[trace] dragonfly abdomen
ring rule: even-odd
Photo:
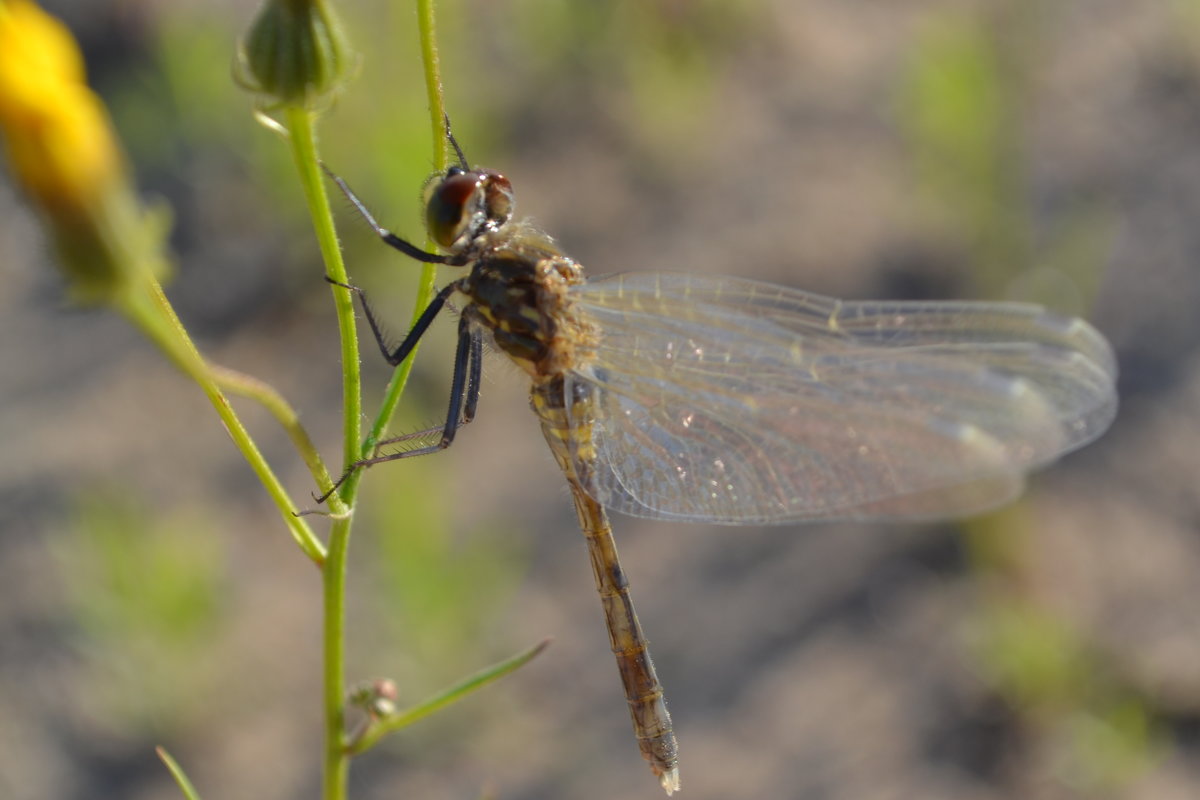
[[[602,506],[587,495],[577,481],[572,478],[570,485],[582,528],[587,541],[594,576],[606,619],[611,647],[616,659],[640,750],[669,796],[679,788],[678,750],[671,719],[664,700],[664,693],[648,650],[648,643],[641,628],[629,591],[629,583],[620,565],[610,525]]]
[[[590,404],[593,398],[585,392],[567,398],[562,377],[535,385],[531,398],[533,408],[541,420],[544,435],[570,486],[582,530],[586,539],[596,587],[601,599],[612,650],[616,659],[640,751],[668,795],[679,789],[677,744],[665,702],[663,688],[657,676],[630,594],[628,580],[621,567],[610,524],[602,506],[585,492],[575,466],[581,453],[591,453]]]

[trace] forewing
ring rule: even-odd
[[[651,272],[602,278],[573,290],[576,301],[602,332],[594,360],[571,375],[568,396],[589,393],[591,418],[575,422],[592,426],[594,450],[576,454],[576,467],[589,493],[609,508],[639,516],[736,524],[785,522],[806,519],[956,516],[982,510],[1006,501],[1019,491],[1024,473],[1096,438],[1116,413],[1115,365],[1107,342],[1085,321],[1054,315],[1035,305],[1003,303],[853,303],[752,281]]]

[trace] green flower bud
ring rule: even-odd
[[[239,48],[239,79],[247,88],[264,94],[283,104],[310,106],[323,96],[337,89],[353,59],[339,21],[325,0],[265,0]]]

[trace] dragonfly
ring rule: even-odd
[[[446,136],[459,162],[432,180],[425,211],[427,229],[441,252],[428,252],[382,227],[342,178],[328,174],[382,241],[417,261],[464,269],[465,273],[439,290],[398,347],[392,348],[363,292],[352,285],[381,352],[393,367],[404,361],[441,311],[452,301],[460,316],[445,425],[380,443],[407,442],[411,446],[358,461],[346,471],[446,449],[477,410],[485,338],[529,375],[533,410],[573,498],[640,751],[668,796],[680,788],[678,749],[669,712],[617,552],[608,510],[650,519],[733,525],[786,524],[825,520],[911,520],[968,516],[1004,504],[1020,494],[1025,474],[1101,436],[1117,413],[1116,362],[1108,341],[1089,323],[1029,304],[1004,302],[848,302],[754,280],[670,272],[628,273],[586,279],[582,267],[532,224],[515,219],[512,183],[498,171],[470,166],[447,124]]]

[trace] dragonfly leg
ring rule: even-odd
[[[470,333],[471,338],[469,347],[466,392],[457,427],[460,428],[473,421],[476,412],[480,390],[482,353],[482,333],[477,329],[472,329]],[[376,446],[376,450],[386,446],[426,438],[440,432],[444,432],[445,426],[438,426],[400,435],[379,441]],[[437,449],[445,449],[440,446],[433,446]]]
[[[470,318],[464,314],[459,321],[458,341],[452,376],[448,416],[443,426],[400,436],[380,442],[379,446],[421,438],[441,430],[441,437],[436,443],[408,450],[378,455],[352,463],[329,491],[316,498],[316,502],[322,503],[356,470],[381,463],[434,453],[448,448],[454,440],[457,430],[474,419],[480,389],[482,346],[481,336],[478,330],[473,329]],[[401,351],[417,331],[415,326],[397,352]],[[431,316],[428,308],[422,317]],[[439,296],[447,293],[444,289]],[[407,356],[406,351],[400,359]]]
[[[382,241],[410,257],[421,262],[461,266],[466,263],[452,256],[428,252],[405,240],[380,225],[365,205],[351,189],[345,181],[322,163],[322,168]]]
[[[468,377],[465,403],[463,408],[462,419],[462,424],[466,424],[474,419],[477,408],[480,391],[481,369],[483,350],[482,332],[476,327],[472,327],[470,333],[471,339],[470,344]]]
[[[326,276],[326,280],[334,285],[348,289],[357,295],[378,346],[385,360],[394,367],[402,363],[408,356],[445,305],[451,294],[458,289],[458,282],[453,282],[440,290],[422,313],[399,346],[392,350],[372,308],[366,299],[365,293],[361,288],[348,284],[341,283]]]
[[[469,347],[466,391],[457,428],[460,428],[474,420],[480,392],[482,354],[482,333],[477,329],[471,329],[470,334],[471,339]],[[444,431],[445,426],[434,427],[389,438],[376,443],[376,449],[389,445],[426,438],[436,433]]]

